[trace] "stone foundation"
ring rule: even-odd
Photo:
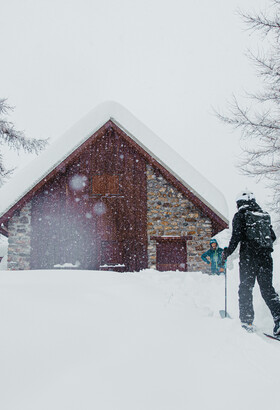
[[[10,220],[9,219],[8,228],[9,235],[8,242],[8,257],[7,266],[9,270],[26,270],[30,269],[30,258],[31,248],[30,244],[31,232],[31,201],[23,206],[20,210],[16,211]]]
[[[194,271],[205,270],[206,265],[201,259],[201,254],[209,248],[209,243],[212,233],[212,227],[211,220],[203,215],[200,211],[160,174],[155,171],[150,165],[147,165],[147,199],[148,249],[148,267],[156,269],[156,241],[151,239],[152,236],[191,236],[192,240],[187,240],[187,255],[188,271]]]

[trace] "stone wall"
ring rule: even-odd
[[[7,266],[9,270],[26,270],[30,269],[30,258],[31,248],[30,244],[31,232],[31,201],[23,206],[20,210],[16,211],[12,217],[9,221],[8,228],[9,235],[8,242],[8,259]]]
[[[187,253],[188,271],[194,271],[205,270],[207,265],[201,260],[201,254],[209,248],[209,243],[212,233],[212,225],[210,219],[204,216],[200,211],[160,174],[156,172],[150,165],[147,165],[147,187],[148,213],[147,217],[148,229],[148,260],[149,268],[156,268],[156,241],[149,239],[153,236],[192,236],[192,240],[187,240]]]

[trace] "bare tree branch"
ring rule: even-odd
[[[261,87],[260,91],[253,93],[246,93],[250,102],[250,106],[242,106],[234,96],[226,114],[216,113],[217,117],[226,124],[241,131],[241,137],[243,152],[243,156],[240,161],[240,167],[243,173],[248,176],[254,177],[258,180],[263,179],[267,180],[267,184],[274,192],[273,207],[280,213],[280,0],[271,0],[271,8],[259,14],[239,12],[248,29],[254,32],[258,32],[265,37],[270,36],[270,41],[266,43],[266,51],[263,53],[254,54],[248,51],[247,56],[256,68],[256,72],[261,81]]]
[[[48,142],[47,140],[39,139],[35,139],[27,138],[22,131],[16,130],[13,124],[4,118],[13,108],[8,105],[5,99],[0,99],[0,145],[7,145],[11,149],[18,151],[22,150],[27,153],[38,153],[45,148]],[[7,169],[4,165],[4,161],[3,156],[0,151],[0,185],[10,176],[14,169]]]

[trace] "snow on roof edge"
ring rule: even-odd
[[[24,168],[17,171],[9,182],[6,183],[0,190],[1,203],[0,206],[0,218],[63,161],[106,123],[110,119],[179,180],[184,185],[223,220],[228,224],[228,208],[223,194],[210,182],[196,170],[166,143],[162,140],[125,108],[121,105],[112,101],[108,101],[100,104],[89,112],[81,119],[54,141],[36,158]],[[65,149],[65,146],[68,141],[69,149]],[[23,188],[18,194],[18,186]],[[33,169],[37,169],[36,174]]]

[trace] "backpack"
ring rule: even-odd
[[[273,241],[271,231],[271,220],[270,216],[267,212],[259,211],[254,211],[246,210],[245,214],[246,232],[246,237],[248,241],[252,241],[256,243],[260,248],[273,249]]]

